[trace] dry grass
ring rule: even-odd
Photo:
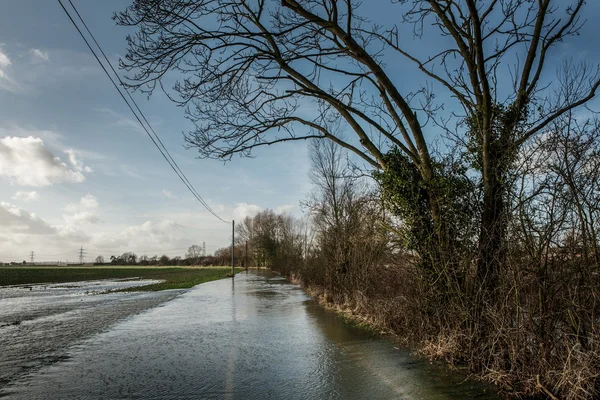
[[[497,386],[502,394],[515,398],[540,398],[574,400],[591,400],[600,398],[600,352],[596,317],[598,310],[598,283],[593,279],[582,287],[575,271],[582,269],[581,265],[569,264],[562,261],[549,267],[543,293],[533,271],[526,271],[521,265],[511,263],[497,290],[495,302],[481,308],[462,291],[435,293],[413,266],[383,267],[371,267],[368,279],[346,276],[334,285],[323,284],[313,269],[308,271],[310,279],[303,278],[303,270],[295,271],[292,281],[303,284],[308,293],[326,307],[344,314],[359,324],[371,327],[380,332],[392,333],[425,357],[442,360],[452,365],[466,365],[472,374]]]

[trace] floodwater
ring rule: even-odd
[[[0,320],[6,321],[6,307],[13,307],[13,319],[20,315],[20,307],[30,315],[31,327],[25,331],[28,321],[0,328],[0,378],[0,397],[20,399],[348,399],[421,399],[425,400],[476,399],[496,399],[489,387],[465,379],[461,375],[411,356],[407,350],[399,350],[391,339],[378,337],[347,324],[339,316],[316,305],[296,286],[273,274],[242,273],[235,278],[209,282],[185,291],[98,294],[93,296],[73,295],[74,301],[85,305],[78,307],[63,298],[56,308],[42,304],[36,304],[44,310],[57,310],[49,316],[35,315],[35,297],[10,297],[0,300]],[[60,338],[64,330],[81,330],[77,340]],[[118,312],[112,308],[125,307],[120,304],[130,304],[130,308]],[[111,316],[91,327],[104,313]],[[51,345],[56,341],[63,343],[63,347]],[[55,298],[38,296],[48,302]],[[49,353],[52,359],[41,362]]]
[[[17,380],[32,371],[66,358],[69,347],[75,343],[102,331],[125,317],[159,305],[176,297],[181,291],[122,293],[107,293],[108,291],[155,283],[151,280],[98,280],[69,283],[49,284],[19,285],[0,287],[0,396],[4,393],[1,388],[10,382]]]

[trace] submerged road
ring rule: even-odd
[[[296,286],[273,274],[242,273],[234,278],[201,284],[185,292],[163,292],[138,295],[123,293],[94,295],[95,305],[69,308],[46,318],[64,320],[65,314],[87,326],[80,328],[89,333],[74,341],[62,340],[64,347],[38,344],[53,338],[36,335],[33,321],[30,330],[15,334],[21,325],[0,327],[0,376],[6,381],[0,388],[0,397],[19,399],[329,399],[496,399],[489,387],[467,380],[462,376],[414,357],[404,350],[398,350],[390,339],[377,337],[345,323],[339,316],[316,305]],[[153,307],[139,313],[124,312],[120,320],[113,321],[119,313],[112,313],[103,307],[117,307],[128,302]],[[43,360],[46,346],[52,362],[38,363],[27,346],[33,346]],[[110,323],[97,323],[92,330],[95,314],[102,314],[113,315]],[[23,308],[34,314],[31,297],[23,297]],[[33,366],[25,370],[16,368],[33,361]],[[89,303],[74,295],[72,303]],[[8,339],[21,342],[16,347],[4,341]],[[16,296],[10,301],[17,310],[19,301]],[[52,332],[48,327],[38,326],[39,332]],[[59,330],[68,326],[64,321],[55,327]],[[18,348],[23,349],[25,355],[19,358]],[[8,304],[0,299],[0,307]]]

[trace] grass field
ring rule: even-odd
[[[94,267],[34,267],[6,266],[0,268],[0,286],[22,284],[47,283],[59,283],[106,279],[140,278],[147,279],[164,280],[164,282],[135,288],[126,289],[126,291],[155,291],[159,290],[189,288],[198,284],[227,277],[231,275],[231,267],[132,267],[128,266]],[[236,269],[237,273],[241,269]]]

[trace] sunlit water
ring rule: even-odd
[[[347,324],[336,315],[317,306],[297,287],[274,275],[260,274],[238,274],[234,280],[221,280],[200,285],[159,306],[121,320],[102,332],[96,333],[72,346],[57,360],[20,376],[0,390],[0,395],[18,399],[264,399],[494,399],[488,387],[469,381],[464,381],[464,377],[411,356],[407,351],[397,349],[391,340],[374,336]],[[158,302],[162,294],[147,294],[148,298]],[[116,296],[109,294],[94,297]]]

